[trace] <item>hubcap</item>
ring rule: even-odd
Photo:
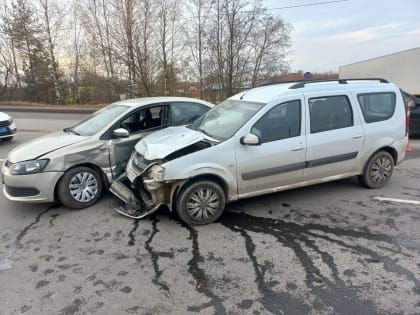
[[[392,173],[392,162],[389,158],[385,157],[379,157],[373,164],[371,170],[371,179],[376,183],[383,183],[387,181],[391,175]]]
[[[69,190],[71,195],[76,201],[85,203],[90,201],[95,198],[98,191],[98,183],[96,177],[91,173],[87,172],[83,172],[75,175],[71,178],[69,185]]]
[[[220,205],[219,195],[214,190],[207,188],[199,188],[191,194],[187,200],[186,205],[186,210],[189,217],[196,221],[203,221],[213,216],[217,211]]]

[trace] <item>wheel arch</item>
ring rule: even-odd
[[[229,187],[226,181],[221,177],[217,175],[208,173],[210,174],[202,174],[192,177],[185,181],[183,181],[173,189],[173,192],[171,198],[171,203],[169,207],[170,211],[171,211],[175,210],[176,200],[177,197],[184,187],[191,184],[195,182],[201,181],[203,180],[212,181],[218,184],[222,189],[225,195],[225,199],[228,200],[229,192]]]
[[[54,198],[57,202],[59,200],[58,193],[57,189],[58,191],[59,184],[63,178],[66,172],[77,167],[86,167],[90,168],[94,170],[99,174],[102,185],[103,186],[102,193],[109,188],[109,184],[108,182],[105,174],[100,167],[92,163],[82,163],[80,164],[73,165],[64,171],[59,179],[58,179],[54,188]]]

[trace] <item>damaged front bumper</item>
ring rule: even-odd
[[[140,198],[136,196],[136,195],[131,188],[131,184],[127,177],[127,173],[123,173],[120,177],[113,182],[109,189],[114,195],[125,203],[121,206],[113,210],[125,216],[135,219],[140,219],[145,217],[155,212],[161,205],[160,203],[155,204],[152,200],[145,201],[141,197],[142,194],[140,192]]]

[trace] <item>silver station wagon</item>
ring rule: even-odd
[[[225,203],[240,199],[354,176],[358,176],[363,185],[370,188],[380,188],[391,178],[393,167],[404,159],[407,140],[405,113],[402,95],[398,87],[381,79],[357,79],[320,82],[302,82],[272,85],[252,89],[233,96],[211,110],[188,126],[172,127],[152,134],[142,139],[135,147],[135,151],[129,161],[126,172],[109,189],[126,204],[116,210],[122,214],[134,218],[142,218],[164,205],[175,211],[184,222],[191,225],[207,224],[217,219],[223,212]]]
[[[9,200],[23,202],[47,202],[60,201],[69,208],[84,208],[95,204],[104,189],[125,170],[126,165],[135,144],[144,136],[154,131],[173,125],[183,125],[205,113],[215,105],[197,99],[173,97],[157,97],[126,100],[112,104],[100,110],[73,126],[20,145],[10,152],[1,169],[4,183],[3,190],[4,194]]]

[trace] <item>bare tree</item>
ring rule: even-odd
[[[174,0],[159,0],[157,3],[157,22],[156,24],[160,49],[160,53],[163,76],[163,95],[174,94],[174,82],[170,81],[175,79],[174,70],[175,72],[175,50],[178,46],[178,40],[180,40],[179,31],[180,33],[180,12],[179,3]]]
[[[20,73],[19,75],[16,53],[14,36],[12,34],[11,20],[10,18],[12,11],[9,5],[5,2],[1,7],[0,16],[0,62],[0,74],[3,78],[3,88],[0,95],[4,95],[10,85],[14,86],[10,89],[9,98],[11,98],[16,88],[21,88]]]
[[[115,74],[114,69],[113,46],[113,42],[111,32],[111,14],[109,4],[106,0],[87,0],[85,7],[83,18],[85,28],[90,36],[90,43],[93,55],[93,60],[97,60],[96,55],[99,54],[105,71],[106,79],[108,83],[108,101],[112,100],[114,97],[114,87],[113,83]]]
[[[49,59],[50,65],[52,72],[52,78],[54,86],[55,98],[56,104],[61,104],[61,94],[60,90],[59,81],[58,65],[56,56],[55,41],[64,19],[64,14],[66,11],[61,2],[51,2],[54,0],[39,0],[42,10],[41,14],[43,19],[44,33],[47,42],[46,46],[49,54]]]
[[[199,92],[200,98],[203,98],[204,82],[204,61],[206,52],[206,34],[209,32],[206,29],[208,25],[207,21],[211,12],[213,3],[203,0],[190,0],[190,10],[192,15],[193,23],[187,23],[191,26],[186,28],[187,43],[190,47],[191,52],[195,65],[197,69],[199,81]]]
[[[121,53],[120,55],[124,60],[125,65],[128,75],[129,87],[128,91],[131,98],[137,95],[137,84],[135,60],[135,46],[134,39],[135,19],[137,0],[115,0],[115,10],[118,24],[121,28],[121,32],[115,29],[115,34],[119,34],[118,38],[120,42]]]
[[[252,72],[251,81],[252,87],[256,86],[258,80],[263,76],[269,74],[274,75],[285,70],[287,64],[285,61],[286,52],[290,45],[290,37],[289,39],[290,26],[281,19],[282,18],[272,16],[265,12],[259,16],[256,24],[252,31],[250,43],[251,60],[250,65],[252,65]]]
[[[151,52],[154,47],[153,38],[153,22],[154,17],[153,12],[152,0],[142,0],[139,4],[138,16],[137,17],[138,23],[136,31],[135,49],[136,63],[136,72],[142,84],[144,91],[147,96],[152,96],[153,92],[153,73],[155,69],[155,57],[154,59]]]

